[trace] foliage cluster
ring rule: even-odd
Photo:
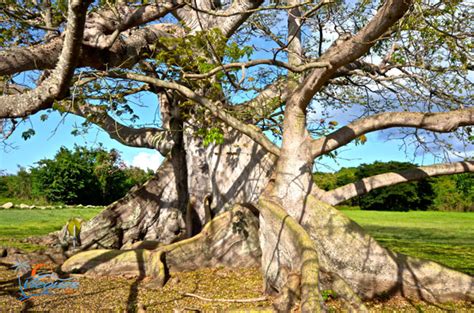
[[[75,146],[74,149],[68,149],[62,146],[53,159],[44,159],[39,161],[36,166],[28,170],[21,167],[16,175],[8,175],[0,176],[0,198],[33,199],[43,199],[49,202],[56,202],[70,204],[106,205],[124,196],[133,186],[144,182],[151,177],[152,172],[147,172],[135,167],[128,167],[121,161],[119,153],[115,150],[108,151],[102,147],[91,149],[84,147]]]
[[[428,178],[423,180],[412,182],[376,189],[362,196],[351,199],[344,204],[348,205],[359,206],[364,210],[402,211],[415,210],[463,211],[474,211],[474,174],[470,173]],[[371,164],[362,164],[358,167],[344,168],[334,173],[316,173],[312,176],[319,187],[325,190],[331,190],[344,185],[355,182],[366,177],[388,172],[397,172],[416,167],[416,165],[408,162],[397,162],[393,161],[388,163],[380,162],[375,162]]]

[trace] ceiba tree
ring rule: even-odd
[[[325,309],[319,292],[323,288],[335,289],[350,306],[365,310],[360,298],[370,298],[380,294],[397,295],[437,302],[456,299],[473,300],[473,278],[429,261],[419,260],[386,250],[332,206],[376,188],[429,177],[474,171],[474,161],[467,160],[420,167],[397,173],[380,174],[330,191],[321,190],[312,180],[312,168],[322,156],[334,156],[335,150],[354,141],[364,143],[366,133],[388,129],[417,143],[417,150],[451,146],[454,138],[467,144],[472,139],[470,125],[474,124],[472,101],[472,5],[465,1],[397,0],[373,1],[299,1],[271,4],[258,0],[242,0],[226,3],[205,0],[119,1],[5,1],[0,5],[3,28],[0,56],[2,130],[6,138],[24,118],[46,109],[85,117],[85,124],[94,124],[125,145],[156,149],[166,157],[154,178],[114,203],[81,228],[81,252],[65,262],[62,269],[101,274],[149,275],[156,286],[164,283],[166,271],[217,265],[239,266],[261,264],[267,293],[278,293],[277,308],[284,311],[298,303],[306,313]],[[130,97],[144,93],[154,93],[161,117],[161,124],[137,128]],[[328,111],[356,109],[360,116],[341,127],[327,118]],[[38,73],[35,86],[16,84],[17,73]]]

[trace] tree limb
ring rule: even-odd
[[[34,113],[40,110],[50,106],[55,99],[65,94],[68,90],[70,81],[74,73],[77,58],[82,42],[84,26],[87,9],[92,0],[84,1],[75,0],[70,2],[68,10],[68,19],[65,34],[64,44],[57,64],[50,76],[46,79],[35,89],[19,95],[14,95],[0,96],[0,118],[11,117],[23,117]]]
[[[402,112],[390,112],[378,114],[358,120],[343,127],[326,136],[313,140],[311,149],[313,158],[326,154],[346,144],[362,135],[373,131],[396,127],[411,127],[428,130],[436,132],[450,132],[462,126],[474,125],[474,107],[458,110],[448,112],[438,113]]]
[[[142,128],[137,128],[129,127],[120,123],[109,115],[103,107],[85,104],[81,105],[75,105],[69,104],[64,107],[66,111],[85,118],[100,127],[110,135],[110,137],[127,146],[147,148],[158,150],[165,157],[171,149],[174,143],[172,137],[171,132],[167,130],[150,127]]]
[[[89,45],[101,49],[109,48],[114,41],[118,33],[131,28],[148,23],[164,16],[173,10],[183,6],[185,2],[178,0],[167,0],[160,1],[155,4],[150,4],[137,7],[123,5],[107,10],[103,10],[91,14],[86,21],[84,36],[84,40]]]
[[[82,67],[89,67],[100,69],[115,67],[120,67],[124,68],[129,67],[137,63],[143,53],[148,51],[148,46],[156,42],[158,38],[185,35],[182,28],[173,24],[154,24],[143,28],[130,31],[126,36],[122,36],[121,40],[116,40],[109,49],[100,49],[86,44],[82,45],[81,50],[77,57],[77,66]],[[54,68],[58,60],[63,45],[64,37],[56,37],[47,43],[28,47],[14,48],[0,51],[0,75],[9,75],[30,70],[41,70]]]
[[[286,87],[287,83],[287,77],[280,77],[274,82],[268,85],[253,99],[243,104],[229,107],[230,110],[243,117],[239,118],[248,122],[254,124],[266,117],[280,107],[286,99],[288,95],[288,91]]]
[[[190,0],[191,3],[184,7],[174,11],[173,14],[182,22],[194,32],[204,30],[208,30],[217,27],[220,29],[225,37],[229,38],[238,28],[263,2],[263,0],[247,0],[233,1],[231,6],[224,10],[214,10],[210,0]]]
[[[362,179],[354,183],[348,184],[326,192],[320,196],[321,200],[326,202],[332,205],[336,205],[357,196],[365,194],[372,190],[383,187],[390,186],[406,182],[415,181],[430,177],[463,173],[468,172],[474,172],[474,161],[463,161],[465,162],[460,162],[440,164],[419,167],[406,170],[396,173],[392,172],[376,175]]]
[[[244,68],[256,66],[265,64],[269,65],[273,65],[285,68],[292,72],[298,73],[303,72],[309,69],[316,68],[327,67],[331,66],[329,62],[313,62],[302,65],[296,66],[290,64],[285,62],[273,59],[259,59],[253,60],[247,62],[243,62],[229,63],[222,66],[217,67],[206,73],[201,74],[185,73],[183,78],[200,79],[209,77],[218,73],[224,69],[237,68]]]
[[[199,95],[187,87],[186,87],[175,82],[170,82],[147,76],[138,74],[130,73],[107,72],[102,75],[117,78],[126,78],[151,84],[162,88],[175,90],[185,97],[201,105],[210,111],[213,115],[222,120],[231,127],[238,130],[248,136],[253,140],[261,145],[269,152],[275,155],[279,156],[279,148],[273,143],[255,126],[246,124],[233,116],[224,110],[223,109],[224,105],[218,101],[214,102],[207,98]]]
[[[341,37],[333,43],[333,45],[323,54],[319,60],[323,62],[328,61],[332,66],[328,68],[318,68],[313,70],[306,78],[302,84],[293,93],[291,102],[296,103],[303,108],[307,107],[316,92],[320,90],[339,68],[356,60],[365,54],[379,39],[388,30],[404,15],[411,5],[412,0],[387,0],[377,12],[375,16],[354,36],[346,35]]]

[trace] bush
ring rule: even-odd
[[[50,201],[71,204],[81,204],[106,205],[124,196],[128,190],[136,184],[144,182],[151,175],[138,168],[128,169],[121,160],[119,153],[115,150],[108,151],[102,148],[90,149],[76,146],[73,151],[62,147],[52,160],[45,159],[38,162],[38,166],[32,170],[34,193],[38,195],[42,194]]]
[[[108,151],[101,147],[94,149],[76,146],[71,150],[61,147],[53,159],[42,159],[29,171],[23,168],[18,171],[17,175],[6,175],[0,176],[0,198],[9,198],[25,200],[36,199],[55,203],[76,204],[106,205],[124,196],[134,185],[144,183],[154,172],[146,172],[138,168],[129,168],[121,161],[120,154],[115,150]]]
[[[20,167],[16,175],[6,175],[0,176],[0,198],[12,198],[31,199],[33,198],[32,189],[32,180],[31,175],[24,167]]]

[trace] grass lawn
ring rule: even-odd
[[[43,210],[32,210],[18,209],[0,210],[0,246],[5,246],[21,248],[30,251],[40,248],[39,246],[20,242],[20,240],[31,236],[45,235],[51,232],[61,229],[70,218],[75,217],[81,217],[86,220],[91,218],[101,211],[103,208],[91,208],[80,207],[76,208],[53,209]]]
[[[363,227],[384,246],[398,252],[412,256],[432,260],[457,270],[474,275],[474,213],[420,211],[400,212],[367,211],[355,210],[343,210],[345,214]]]
[[[384,212],[376,211],[344,210],[343,212],[362,226],[384,246],[398,252],[417,257],[433,260],[460,271],[474,275],[474,213],[440,212]],[[20,240],[30,236],[43,235],[61,229],[68,219],[75,216],[89,219],[102,210],[101,208],[68,208],[48,210],[22,210],[18,209],[0,210],[0,246],[18,247],[30,251],[40,248],[39,246],[20,242]]]

